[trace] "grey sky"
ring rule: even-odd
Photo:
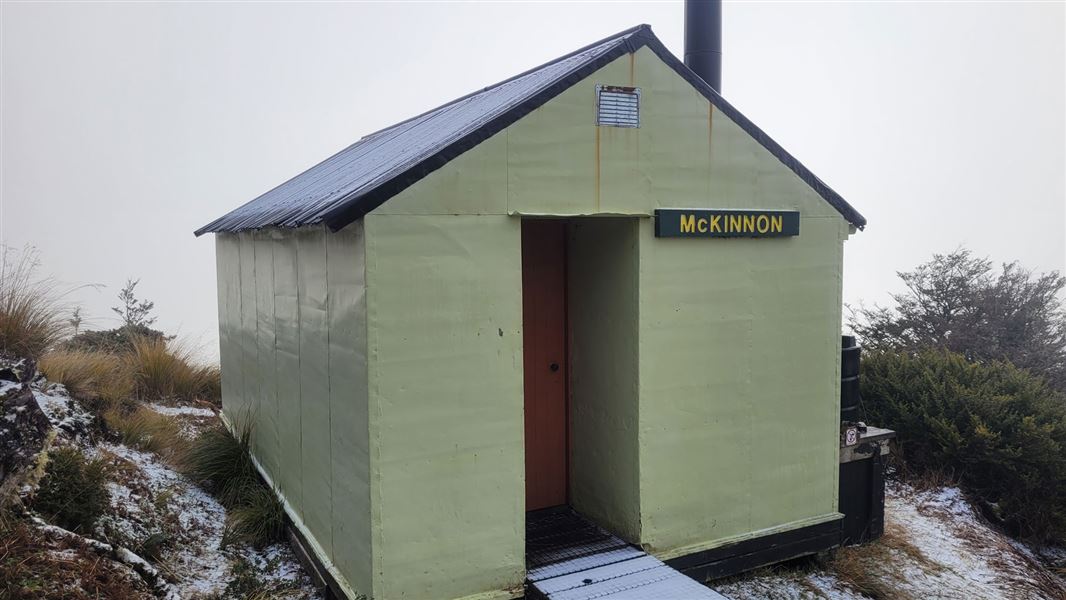
[[[369,133],[640,22],[649,23],[674,54],[682,53],[682,3],[346,3],[314,4],[0,3],[0,175],[0,235],[8,246],[34,245],[41,250],[44,269],[68,283],[105,283],[104,291],[81,290],[76,296],[96,327],[111,326],[108,308],[126,277],[142,277],[142,294],[156,301],[161,326],[203,343],[208,354],[217,354],[214,249],[212,237],[193,238],[191,231]],[[880,300],[900,285],[894,273],[961,244],[998,260],[1019,260],[1036,270],[1066,269],[1066,3],[957,3],[726,3],[723,80],[724,95],[863,213],[871,225],[846,243],[845,301]]]

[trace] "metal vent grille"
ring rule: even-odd
[[[601,85],[596,85],[597,101],[597,125],[602,126],[627,127],[640,127],[639,113],[640,101],[640,88]]]

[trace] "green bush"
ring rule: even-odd
[[[32,505],[34,509],[46,519],[68,530],[84,533],[90,531],[93,524],[109,505],[109,493],[106,486],[107,475],[105,462],[101,460],[88,460],[78,449],[65,447],[53,450],[49,455],[49,461]]]
[[[145,325],[125,325],[114,329],[85,331],[77,334],[64,343],[64,349],[73,351],[96,352],[106,352],[120,354],[128,353],[133,351],[135,342],[144,339],[163,342],[167,341],[171,338],[160,331],[151,328]]]
[[[896,430],[903,463],[915,475],[944,472],[958,479],[965,490],[979,498],[1008,526],[1023,537],[1045,542],[1066,540],[1066,401],[1037,376],[1004,362],[968,362],[963,356],[945,351],[929,350],[915,353],[886,352],[866,354],[862,361],[861,394],[868,421]]]

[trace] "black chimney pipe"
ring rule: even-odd
[[[685,0],[684,55],[684,63],[716,91],[721,93],[722,20],[721,0]]]

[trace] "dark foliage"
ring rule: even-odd
[[[109,505],[109,495],[106,485],[106,466],[103,460],[87,460],[79,450],[72,448],[58,448],[50,452],[47,468],[31,506],[46,519],[70,531],[85,533],[91,531],[93,524]]]
[[[964,489],[982,500],[1008,527],[1023,537],[1043,542],[1066,542],[1066,401],[1042,379],[1002,361],[972,362],[961,355],[941,350],[916,352],[869,352],[862,361],[861,393],[869,421],[897,430],[900,452],[906,468],[914,474],[944,473],[959,480]]]
[[[1066,390],[1066,316],[1059,293],[1066,284],[1066,279],[1057,272],[1036,274],[1015,263],[1005,264],[997,272],[989,260],[975,257],[969,250],[961,249],[945,255],[934,255],[933,259],[911,271],[898,273],[908,288],[906,292],[894,295],[895,308],[861,308],[852,312],[850,324],[866,348],[892,350],[930,348],[944,348],[961,354],[970,360],[1007,360],[1044,377],[1059,390]]]
[[[75,351],[122,353],[133,352],[137,340],[148,340],[164,342],[171,339],[162,332],[151,328],[145,325],[125,325],[118,328],[107,330],[91,330],[82,332],[74,336],[64,344],[63,349]]]

